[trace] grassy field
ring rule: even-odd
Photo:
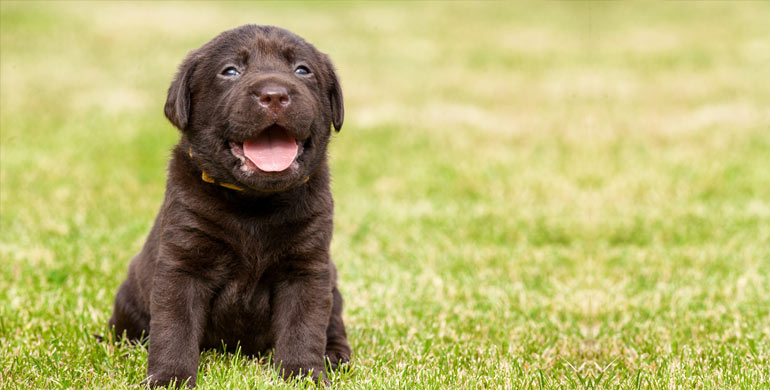
[[[0,389],[60,388],[120,389],[133,387],[144,378],[147,353],[143,347],[97,343],[91,334],[105,334],[113,296],[131,257],[141,247],[162,199],[167,157],[179,135],[161,114],[168,83],[184,55],[222,30],[246,23],[277,24],[301,34],[335,59],[344,89],[347,121],[330,148],[337,208],[332,252],[339,269],[350,340],[354,350],[352,370],[332,378],[335,388],[442,389],[468,388],[599,389],[770,389],[770,4],[762,2],[722,2],[362,3],[39,3],[2,1],[0,28]],[[308,382],[287,384],[274,375],[265,355],[261,360],[205,351],[199,371],[200,389],[283,388],[313,387]]]

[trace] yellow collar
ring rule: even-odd
[[[246,190],[245,188],[232,184],[218,182],[212,178],[203,171],[202,170],[201,179],[205,182],[213,184],[216,184],[222,187],[241,192]],[[310,174],[302,180],[301,184],[304,184],[308,182],[310,178]],[[193,158],[193,154],[191,148],[188,153],[189,153],[190,158]],[[269,192],[278,192],[284,190],[284,189],[275,190]]]
[[[218,183],[213,179],[209,176],[207,175],[205,171],[202,171],[202,175],[201,176],[202,180],[208,183],[217,184],[223,187],[234,190],[239,191],[243,191],[246,190],[242,187],[235,185],[227,183]]]

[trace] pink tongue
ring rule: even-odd
[[[285,170],[291,165],[297,155],[298,149],[295,139],[288,134],[281,128],[272,127],[263,131],[256,139],[243,142],[243,148],[245,156],[257,166],[260,170],[268,172],[276,172]]]

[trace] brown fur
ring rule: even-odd
[[[248,25],[224,32],[187,56],[169,90],[165,114],[182,133],[170,160],[164,201],[143,249],[131,260],[127,278],[116,294],[113,315],[109,322],[117,334],[135,340],[149,334],[148,382],[162,387],[174,380],[195,386],[200,349],[240,345],[244,354],[256,354],[274,347],[274,361],[284,376],[312,373],[313,379],[323,378],[325,356],[333,367],[348,361],[351,353],[341,315],[343,300],[336,286],[336,270],[328,249],[332,236],[333,201],[330,189],[326,149],[332,126],[339,131],[343,122],[342,92],[328,57],[296,35],[276,27]],[[247,175],[238,169],[241,163],[228,148],[228,140],[242,142],[270,126],[281,126],[297,140],[304,140],[303,151],[297,159],[298,166],[282,172],[253,172]],[[292,104],[275,112],[260,106],[254,96],[267,84],[286,88]],[[202,171],[219,183],[229,183],[245,189],[241,192],[201,180]],[[241,74],[233,78],[222,76],[228,64],[237,68]],[[311,75],[294,74],[299,63],[310,69]]]

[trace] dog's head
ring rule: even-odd
[[[269,193],[289,189],[304,182],[325,157],[332,126],[338,131],[342,128],[344,113],[341,88],[332,65],[327,56],[298,36],[284,29],[268,26],[246,25],[223,33],[187,55],[170,87],[164,113],[188,141],[193,161],[208,176],[221,183],[232,183],[259,192]]]

